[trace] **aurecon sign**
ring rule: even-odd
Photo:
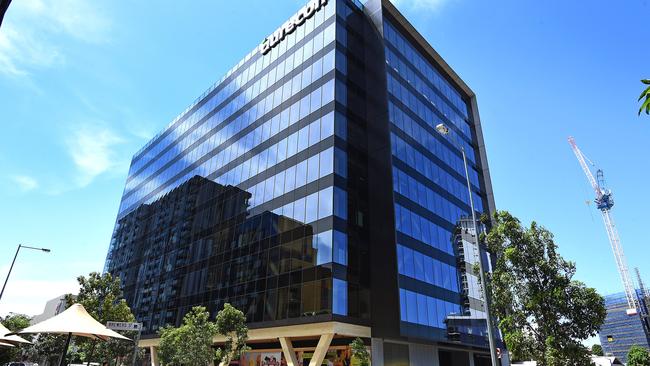
[[[282,41],[288,35],[292,33],[308,19],[310,18],[318,11],[327,4],[328,0],[311,0],[308,4],[301,9],[277,30],[267,38],[265,40],[259,47],[261,54],[265,55],[274,47]]]

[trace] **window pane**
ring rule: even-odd
[[[294,219],[299,220],[297,221],[305,222],[305,200],[306,199],[302,198],[294,202]]]
[[[348,241],[347,235],[338,231],[333,231],[333,246],[334,246],[333,250],[334,258],[333,257],[334,262],[344,265],[348,265],[347,250],[347,239]]]
[[[348,193],[337,187],[335,187],[334,192],[334,214],[342,219],[347,220],[348,215],[347,204],[347,194]]]
[[[319,155],[315,155],[311,157],[310,157],[307,162],[308,167],[307,170],[308,170],[307,177],[307,183],[313,182],[314,181],[318,179],[319,175]]]
[[[330,148],[320,153],[320,159],[319,177],[324,177],[328,175],[333,173],[334,167],[334,148]]]
[[[347,155],[344,151],[337,148],[335,148],[334,165],[334,169],[335,173],[344,178],[347,178]]]
[[[314,236],[315,242],[314,246],[317,250],[317,265],[319,265],[332,262],[332,232],[331,230],[319,234]]]
[[[427,298],[426,296],[421,294],[417,294],[418,318],[418,323],[424,325],[428,325],[428,319],[427,302]]]
[[[329,187],[320,191],[318,194],[318,220],[332,215],[333,211],[333,187]]]
[[[410,291],[406,291],[407,305],[407,321],[413,323],[417,323],[417,298],[416,293]]]
[[[347,283],[348,282],[334,278],[333,281],[333,313],[340,315],[347,315],[348,302],[347,297]]]
[[[307,176],[307,161],[302,161],[297,165],[296,170],[296,177],[295,186],[296,188],[304,186],[306,184]]]
[[[318,193],[314,193],[306,197],[306,211],[305,222],[310,223],[318,219]]]

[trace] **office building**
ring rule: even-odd
[[[626,296],[623,292],[611,295],[605,296],[605,304],[607,312],[605,321],[601,328],[599,335],[600,341],[605,355],[609,355],[614,356],[624,363],[627,363],[627,355],[630,348],[634,345],[644,347],[650,351],[650,338],[648,318],[648,299],[643,295],[643,291],[637,290],[637,298],[639,302],[640,313],[632,315],[627,315],[628,305]]]
[[[495,209],[475,95],[389,1],[312,0],[254,49],[133,157],[104,269],[122,277],[125,294],[139,321],[144,322],[145,339],[141,344],[154,350],[158,343],[156,332],[163,324],[178,324],[191,306],[204,305],[214,314],[228,301],[247,314],[252,351],[241,362],[254,365],[261,358],[260,350],[277,352],[273,358],[319,366],[325,357],[335,364],[349,358],[348,343],[359,336],[371,347],[374,364],[489,365],[482,295],[462,264],[475,263],[467,219],[471,211],[460,146],[467,152],[470,180],[477,213],[491,213]],[[440,135],[435,129],[441,122],[449,128],[449,135]]]
[[[38,315],[36,315],[30,320],[30,324],[33,325],[39,323],[55,316],[64,311],[66,307],[66,294],[57,297],[46,302],[44,309],[42,313]],[[76,296],[71,294],[69,295],[74,297]]]

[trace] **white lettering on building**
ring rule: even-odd
[[[311,0],[308,4],[301,9],[292,17],[286,22],[281,27],[263,41],[259,48],[262,55],[266,54],[274,47],[282,41],[287,36],[295,31],[297,27],[301,26],[306,20],[310,18],[318,11],[327,4],[328,0]]]

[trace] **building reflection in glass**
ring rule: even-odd
[[[109,271],[122,279],[124,294],[138,320],[144,323],[145,333],[150,333],[167,324],[179,325],[183,316],[194,305],[205,305],[213,315],[227,302],[244,311],[248,322],[276,322],[291,318],[327,316],[332,314],[332,299],[333,283],[331,266],[316,265],[319,257],[332,257],[332,230],[314,236],[313,227],[291,218],[267,211],[251,216],[248,209],[252,194],[233,186],[224,186],[199,176],[195,176],[153,203],[142,205],[119,220],[114,234]]]

